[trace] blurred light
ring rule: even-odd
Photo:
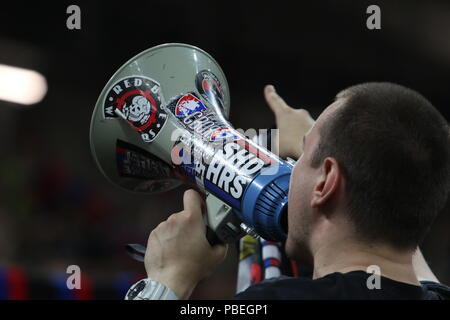
[[[0,64],[0,100],[27,105],[38,103],[43,99],[47,91],[47,83],[45,77],[36,71]]]

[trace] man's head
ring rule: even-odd
[[[289,230],[286,250],[289,255],[302,259],[307,254],[311,257],[313,249],[312,239],[321,239],[321,233],[342,232],[362,243],[387,245],[398,250],[414,250],[423,238],[435,217],[445,204],[450,188],[450,130],[447,122],[427,100],[415,91],[390,83],[367,83],[348,88],[337,95],[335,101],[320,115],[315,125],[305,137],[304,152],[293,170],[289,195],[289,211],[288,216]]]

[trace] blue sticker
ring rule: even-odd
[[[178,117],[185,117],[195,112],[206,110],[206,108],[202,102],[196,97],[193,94],[189,93],[181,97],[178,101],[175,108],[175,115]]]

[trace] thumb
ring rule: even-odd
[[[190,189],[184,192],[183,201],[184,211],[191,213],[195,216],[201,218],[204,206],[204,202],[199,193],[192,189]]]
[[[264,95],[267,103],[276,116],[277,115],[286,110],[290,108],[286,103],[277,93],[273,85],[266,85],[264,89]]]

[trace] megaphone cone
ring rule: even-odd
[[[184,44],[165,44],[144,51],[127,62],[117,71],[104,88],[96,104],[91,123],[91,149],[98,166],[105,176],[115,184],[132,191],[152,193],[168,191],[184,183],[195,184],[201,190],[221,200],[207,202],[209,211],[215,211],[214,216],[209,215],[208,222],[223,242],[231,242],[245,231],[252,229],[267,240],[283,241],[286,236],[286,226],[289,179],[292,166],[274,154],[254,143],[232,127],[227,120],[231,108],[227,81],[221,68],[210,55],[198,48]]]

